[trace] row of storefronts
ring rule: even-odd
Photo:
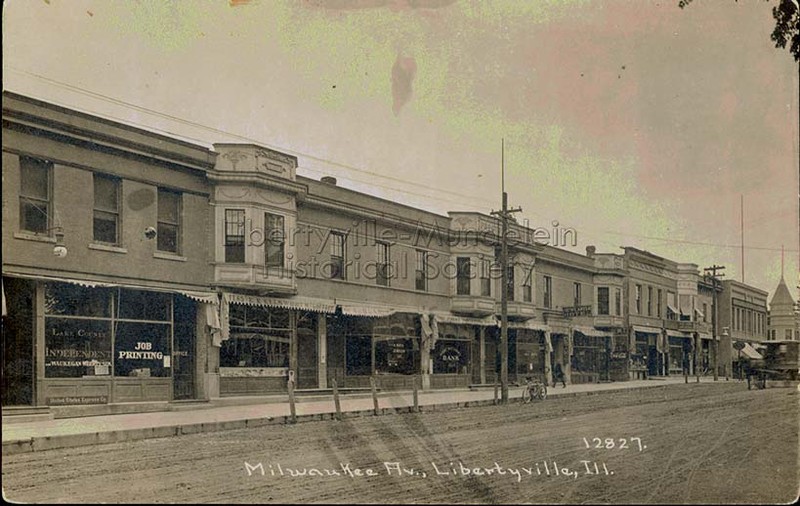
[[[500,331],[496,318],[469,318],[443,314],[399,312],[378,316],[350,316],[330,301],[298,302],[242,294],[156,291],[71,280],[59,281],[4,276],[3,288],[6,305],[4,320],[5,385],[13,404],[32,404],[37,390],[38,403],[47,405],[195,399],[199,357],[218,363],[218,384],[210,386],[222,396],[253,395],[285,391],[291,376],[299,389],[329,388],[333,380],[342,388],[365,388],[374,376],[382,389],[406,389],[425,374],[431,388],[457,388],[496,382],[500,369]],[[566,382],[577,383],[622,380],[641,370],[641,377],[694,373],[694,338],[674,332],[636,327],[630,354],[626,345],[627,335],[580,327],[554,331],[541,324],[511,323],[509,331],[509,381],[520,383],[530,374],[553,382],[556,367],[566,373]],[[709,366],[708,339],[701,342],[700,368]]]
[[[700,291],[696,265],[677,263],[628,247],[624,255],[569,252],[528,240],[531,230],[514,223],[515,241],[507,288],[496,275],[497,219],[480,213],[456,212],[443,216],[337,186],[334,178],[315,180],[297,175],[297,158],[255,145],[215,144],[213,150],[7,92],[3,96],[3,406],[113,405],[123,403],[156,403],[252,396],[286,391],[289,379],[301,390],[369,388],[373,377],[384,390],[409,389],[418,381],[423,389],[464,388],[498,382],[502,354],[499,323],[499,294],[505,289],[509,300],[508,379],[517,384],[534,375],[552,384],[560,370],[566,383],[604,382],[707,371],[711,352],[707,324],[696,320],[710,299]],[[400,260],[408,267],[395,272],[388,267]]]

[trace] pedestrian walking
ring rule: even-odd
[[[556,363],[554,370],[554,387],[557,382],[561,382],[564,388],[566,388],[565,377],[562,367],[560,363]]]

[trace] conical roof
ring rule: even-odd
[[[787,286],[783,277],[781,277],[780,281],[770,302],[770,308],[786,306],[793,307],[794,301]]]

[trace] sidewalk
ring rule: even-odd
[[[265,397],[265,403],[185,410],[70,418],[4,424],[2,430],[2,455],[50,449],[80,446],[226,430],[249,428],[273,424],[284,424],[290,422],[290,406],[284,395]],[[420,392],[418,398],[421,412],[469,406],[488,405],[494,403],[494,389],[488,388],[479,391],[455,390]],[[683,376],[657,379],[597,384],[582,384],[548,388],[548,398],[657,387],[684,383]],[[335,416],[334,400],[332,396],[323,400],[318,397],[296,401],[296,422],[331,419]],[[409,391],[383,392],[378,395],[380,414],[410,412],[414,395]],[[369,416],[374,413],[373,398],[360,396],[356,398],[341,396],[341,410],[344,416]],[[511,387],[509,391],[509,401],[519,402],[523,387]],[[702,383],[713,382],[712,378],[702,378]],[[695,384],[695,377],[689,378],[689,385]]]

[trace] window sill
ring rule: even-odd
[[[156,258],[174,261],[184,262],[188,261],[186,257],[172,253],[159,251],[155,251],[152,257]]]
[[[111,252],[116,253],[127,254],[128,250],[122,247],[104,244],[98,243],[89,243],[88,246],[89,249]]]
[[[57,242],[55,238],[51,236],[47,235],[39,234],[24,232],[14,232],[13,237],[17,239],[33,241],[54,244]]]

